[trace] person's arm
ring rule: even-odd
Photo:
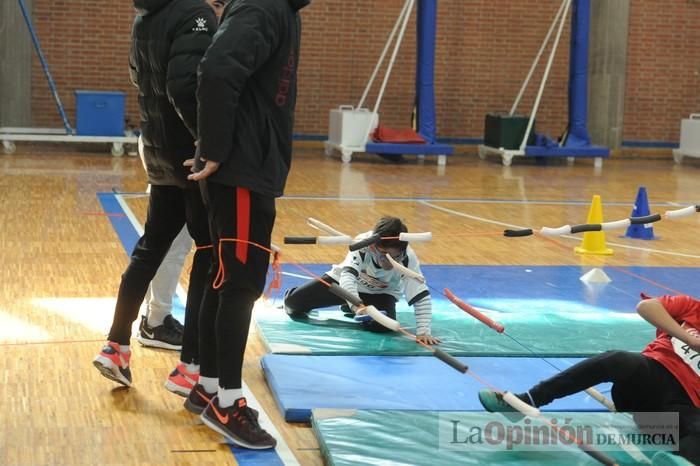
[[[170,47],[167,69],[167,93],[169,100],[187,128],[196,140],[198,136],[197,119],[197,101],[196,97],[197,83],[197,71],[200,62],[211,42],[217,26],[217,21],[214,12],[206,3],[203,2],[195,8],[189,10],[179,19],[173,40]]]
[[[349,266],[345,266],[342,270],[340,275],[339,282],[340,287],[351,294],[359,299],[359,295],[358,291],[357,282],[358,276],[359,274],[357,270]],[[357,313],[358,307],[349,302],[348,303],[349,307],[353,312]]]
[[[692,335],[685,330],[681,326],[658,299],[648,299],[640,302],[637,306],[637,311],[641,317],[659,329],[687,344],[696,351],[700,351],[700,338]]]
[[[212,43],[199,66],[197,98],[199,106],[199,147],[202,159],[213,162],[224,163],[231,155],[235,122],[238,118],[239,98],[249,79],[267,60],[278,45],[281,32],[280,19],[275,17],[274,13],[250,3],[240,3],[228,10]]]
[[[409,306],[413,305],[416,323],[416,333],[418,341],[428,344],[435,344],[440,343],[439,339],[431,335],[432,309],[432,300],[426,284],[409,277],[403,276],[404,291],[403,291]],[[420,266],[420,262],[415,253],[409,246],[406,251],[407,261],[403,263],[408,269],[423,277]]]
[[[418,341],[428,344],[435,344],[440,343],[439,339],[431,335],[432,305],[432,301],[429,293],[426,290],[425,294],[420,297],[412,303],[414,310],[417,328],[416,332]]]

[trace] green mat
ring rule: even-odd
[[[574,446],[557,444],[540,447],[530,447],[530,451],[516,451],[517,447],[509,451],[501,444],[495,447],[465,446],[466,430],[478,426],[482,429],[490,423],[503,421],[502,425],[510,426],[502,416],[483,412],[465,413],[442,413],[442,417],[436,412],[402,411],[378,411],[313,409],[312,425],[326,462],[329,466],[380,465],[425,465],[436,466],[475,465],[596,465],[600,464]],[[566,413],[575,417],[574,423],[583,422],[588,426],[597,426],[592,430],[594,438],[599,433],[638,432],[631,419],[609,413]],[[636,459],[616,445],[604,452],[622,465],[639,464],[652,457],[655,452],[647,446],[636,452]],[[598,427],[612,421],[616,428],[603,431]],[[455,433],[453,420],[458,419],[461,430]],[[532,425],[540,425],[537,420],[533,420]],[[457,443],[450,444],[457,438]]]
[[[635,314],[611,312],[560,313],[506,313],[487,311],[487,315],[505,325],[507,333],[532,351],[526,349],[507,336],[494,331],[460,311],[446,307],[433,310],[432,333],[443,341],[440,348],[456,356],[533,356],[533,352],[539,355],[557,357],[585,357],[612,349],[638,352],[654,339],[655,329]],[[377,334],[361,330],[358,324],[344,317],[340,311],[320,311],[301,321],[291,320],[283,310],[270,307],[256,308],[255,317],[260,334],[269,353],[284,354],[345,355],[416,355],[429,354],[427,350],[411,340],[394,333]],[[407,310],[398,312],[398,319],[406,329],[413,330],[415,325],[414,314]]]

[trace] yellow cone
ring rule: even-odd
[[[602,231],[597,232],[585,232],[580,246],[575,248],[575,252],[578,254],[613,255],[613,250],[606,247],[605,233]],[[602,205],[600,196],[594,194],[587,218],[587,224],[599,224],[603,223]]]

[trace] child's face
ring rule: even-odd
[[[222,15],[225,7],[227,3],[223,0],[206,0],[208,4],[212,7],[218,20],[220,21]]]
[[[393,267],[389,261],[386,257],[386,254],[388,254],[397,262],[401,262],[405,256],[405,252],[399,248],[395,247],[391,247],[385,248],[376,244],[371,247],[378,264],[385,270],[391,270]]]

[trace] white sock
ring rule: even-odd
[[[200,376],[198,384],[199,383],[208,394],[213,394],[217,392],[218,386],[218,378],[206,377]]]
[[[224,389],[220,387],[218,389],[218,403],[221,408],[224,408],[232,406],[236,400],[243,397],[242,388],[232,389]]]
[[[191,363],[193,364],[186,363],[181,361],[181,363],[185,365],[185,368],[188,373],[194,374],[198,374],[200,371],[200,365]]]

